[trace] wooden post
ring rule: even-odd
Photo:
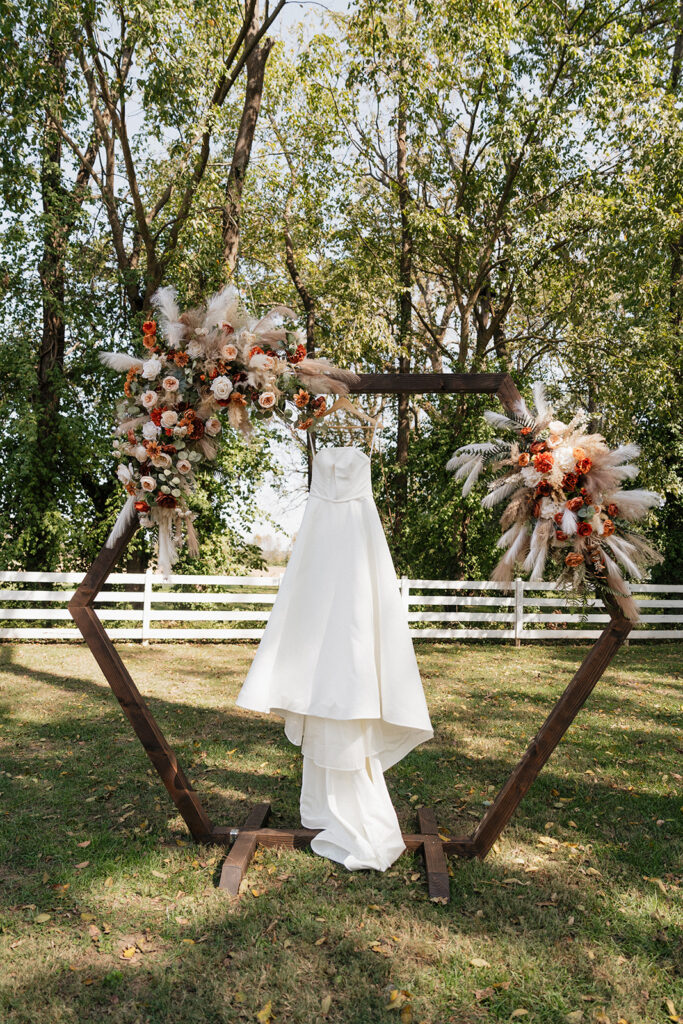
[[[153,588],[153,573],[151,567],[148,567],[145,573],[143,604],[142,633],[142,641],[145,646],[149,646],[149,636],[151,625],[151,621],[150,617]]]
[[[611,621],[584,659],[571,681],[481,821],[473,836],[477,857],[484,858],[512,816],[520,802],[564,735],[607,667],[633,627],[633,623],[616,612],[611,610]]]
[[[524,609],[524,581],[519,577],[514,580],[514,631],[515,647],[520,647],[524,623],[523,619]]]

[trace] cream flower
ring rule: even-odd
[[[179,380],[175,376],[169,375],[163,379],[162,385],[163,385],[165,391],[170,392],[174,392],[178,390],[179,384]]]
[[[165,410],[161,416],[161,426],[167,429],[173,427],[177,423],[178,417],[177,412],[173,410]]]
[[[261,394],[258,399],[259,405],[263,408],[271,408],[275,404],[276,398],[275,393],[267,391]]]
[[[174,426],[174,436],[179,437],[183,437],[187,434],[188,430],[187,426]]]
[[[236,359],[238,354],[237,348],[231,344],[225,344],[221,349],[221,357],[229,361],[232,361]]]
[[[203,348],[201,344],[195,340],[191,340],[187,346],[186,351],[189,357],[194,359],[200,357],[203,353]]]
[[[195,334],[202,337],[207,336],[209,332],[208,328],[205,327],[195,328]]]
[[[158,436],[160,432],[160,428],[150,420],[143,425],[142,431],[143,437],[147,440],[155,440]]]
[[[564,445],[557,448],[553,453],[555,464],[564,472],[568,472],[572,470],[576,461],[571,447]]]
[[[536,469],[531,466],[528,466],[520,470],[525,486],[529,487],[533,487],[541,480],[542,476]]]
[[[192,467],[191,463],[186,459],[183,458],[178,460],[176,464],[176,468],[179,473],[185,474],[191,471]]]
[[[156,392],[151,390],[147,390],[140,395],[140,400],[145,409],[149,410],[155,406],[158,397]]]
[[[133,479],[133,476],[131,467],[120,464],[117,468],[117,476],[120,482],[125,485],[131,483]]]
[[[140,484],[143,490],[147,492],[150,492],[154,490],[156,486],[156,480],[151,476],[147,475],[140,478]]]
[[[205,423],[205,432],[211,436],[216,436],[221,432],[222,428],[220,420],[215,417],[210,417]]]
[[[162,367],[161,361],[154,357],[153,357],[143,362],[142,373],[143,378],[149,380],[153,380],[158,376],[161,371]]]
[[[141,463],[147,460],[147,452],[146,448],[142,445],[139,444],[129,449],[129,454]]]
[[[255,353],[249,361],[249,366],[255,370],[264,371],[272,370],[275,365],[275,361],[272,355],[264,353]]]
[[[217,400],[226,400],[229,396],[233,389],[232,383],[228,377],[224,376],[218,376],[213,381],[211,385],[211,390]]]
[[[158,455],[152,458],[152,464],[157,468],[168,468],[172,465],[172,460],[168,454],[162,452]]]

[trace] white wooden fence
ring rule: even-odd
[[[245,576],[174,575],[167,581],[149,571],[143,574],[113,573],[96,599],[96,610],[113,640],[237,640],[260,639],[279,585],[279,577]],[[590,607],[583,613],[551,584],[532,584],[518,580],[509,588],[490,581],[403,580],[399,582],[413,637],[425,639],[494,639],[514,641],[597,638],[609,618],[599,605]],[[0,640],[76,639],[80,637],[65,606],[83,577],[81,573],[1,572],[0,577]],[[643,621],[630,635],[633,640],[683,639],[683,585],[634,585]]]

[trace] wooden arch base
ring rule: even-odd
[[[101,623],[94,608],[94,600],[139,526],[135,518],[111,547],[103,547],[69,604],[69,611],[111,687],[131,725],[195,841],[231,848],[222,867],[220,887],[235,895],[257,846],[305,848],[317,832],[305,829],[272,829],[266,827],[271,804],[257,804],[240,827],[215,827]],[[485,858],[514,813],[518,805],[564,735],[633,626],[615,607],[609,607],[610,623],[593,646],[472,835],[441,839],[433,809],[418,809],[418,833],[402,835],[406,848],[423,853],[430,900],[446,903],[449,899],[448,855]],[[519,394],[508,375],[428,375],[364,375],[353,391],[372,393],[466,392],[497,394],[504,406],[510,407]]]

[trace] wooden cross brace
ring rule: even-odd
[[[111,547],[103,547],[70,602],[68,609],[195,841],[231,848],[223,865],[219,887],[235,895],[257,846],[305,848],[317,833],[307,829],[267,829],[270,803],[257,804],[240,827],[215,827],[101,623],[94,608],[94,600],[140,525],[135,517]],[[418,833],[402,835],[407,850],[423,852],[430,900],[444,903],[449,901],[448,855],[485,858],[514,813],[518,805],[564,735],[633,626],[615,606],[608,607],[610,622],[584,659],[579,668],[471,836],[440,837],[434,811],[425,807],[418,809]],[[509,410],[521,398],[511,378],[505,374],[365,374],[351,390],[364,393],[494,393]]]

